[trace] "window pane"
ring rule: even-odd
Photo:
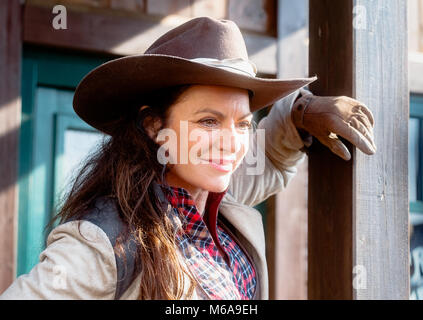
[[[80,170],[78,170],[88,155],[96,150],[102,141],[104,135],[100,133],[71,129],[65,131],[64,141],[63,169],[64,169],[63,175],[65,178],[64,193],[68,193],[70,186],[70,182]]]

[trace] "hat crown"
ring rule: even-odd
[[[186,59],[205,58],[210,58],[222,60],[227,59],[240,58],[248,60],[248,55],[244,39],[238,26],[232,20],[218,19],[210,17],[199,17],[190,20],[169,31],[156,40],[145,52],[145,54],[161,54],[181,57]]]

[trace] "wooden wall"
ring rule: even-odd
[[[137,1],[137,6],[118,7],[109,1],[79,0],[27,0],[25,8],[25,25],[23,38],[25,42],[74,49],[103,52],[120,56],[143,53],[158,37],[171,29],[195,16],[208,15],[218,18],[229,17],[240,25],[244,36],[250,58],[257,66],[259,74],[264,77],[271,77],[277,74],[277,52],[275,0],[249,0],[237,1],[233,0],[173,1],[168,0],[154,1]],[[59,3],[64,4],[67,9],[68,30],[55,30],[51,27],[52,13],[52,7]],[[183,2],[190,7],[182,6]],[[262,4],[258,11],[258,3]],[[243,15],[249,16],[247,20]],[[137,9],[127,9],[133,7]]]
[[[11,0],[7,1],[0,1],[0,165],[0,270],[0,292],[6,289],[15,276],[16,245],[17,229],[17,206],[18,190],[17,186],[19,133],[21,104],[20,93],[21,51],[21,8],[19,0]]]
[[[165,17],[172,15],[191,18],[205,15],[217,18],[227,18],[236,22],[242,29],[259,33],[276,36],[276,29],[275,0],[167,0],[56,0],[27,0],[27,4],[34,5],[50,6],[58,4],[62,4],[70,8],[76,8],[83,9],[88,12],[103,12],[127,15],[148,14],[146,15]]]

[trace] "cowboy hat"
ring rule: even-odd
[[[113,130],[111,123],[128,110],[130,106],[142,104],[143,96],[154,90],[167,87],[186,84],[220,85],[248,89],[254,94],[250,100],[250,108],[252,112],[267,106],[314,81],[318,77],[290,79],[268,79],[256,77],[257,69],[253,62],[249,60],[244,40],[240,30],[233,21],[208,17],[196,17],[169,31],[156,40],[143,54],[127,56],[104,63],[91,71],[83,78],[77,87],[74,95],[73,104],[74,109],[80,118],[95,128],[107,134],[112,134]]]

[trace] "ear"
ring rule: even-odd
[[[158,133],[162,126],[162,122],[160,118],[151,116],[148,116],[144,119],[143,124],[145,130],[149,136],[152,140],[156,141],[156,136],[157,138]]]

